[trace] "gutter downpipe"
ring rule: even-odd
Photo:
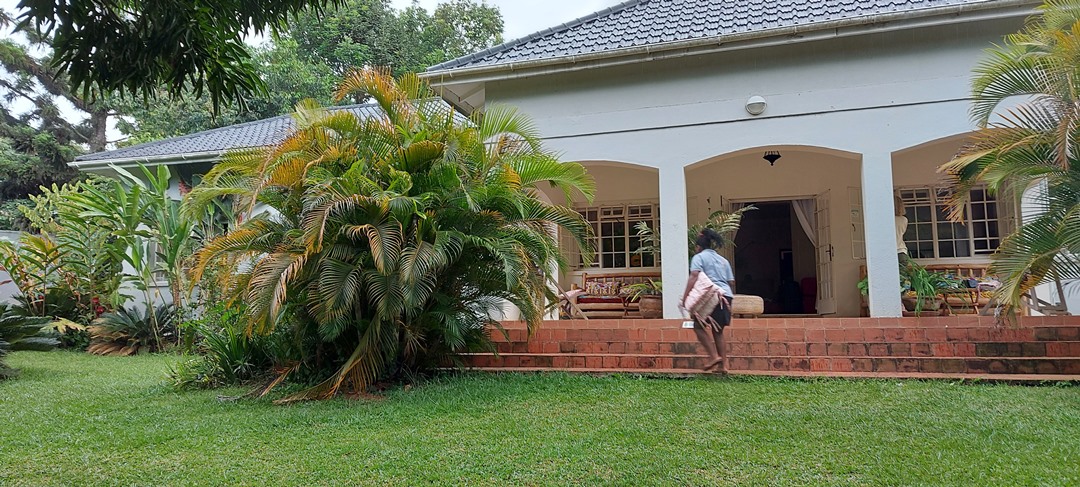
[[[594,53],[470,68],[444,70],[418,74],[423,79],[429,79],[435,87],[451,80],[478,82],[521,78],[543,74],[551,74],[622,65],[694,55],[779,45],[793,43],[791,39],[765,40],[769,38],[801,36],[798,41],[819,40],[852,36],[872,32],[887,32],[912,28],[954,24],[959,22],[951,18],[926,19],[930,17],[956,16],[994,9],[1031,6],[1038,3],[1027,0],[1002,0],[975,4],[955,5],[939,8],[853,18],[732,35],[720,38],[697,39],[629,48],[624,50]],[[1032,16],[1036,11],[1029,8],[991,14],[961,20],[965,22]],[[888,27],[874,27],[875,23],[908,22],[912,23]],[[740,45],[729,45],[744,41],[748,43]],[[846,32],[840,30],[846,28],[853,28]],[[564,68],[555,65],[569,65]],[[761,39],[761,42],[748,42]]]

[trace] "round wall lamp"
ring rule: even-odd
[[[745,108],[748,113],[752,115],[759,115],[765,111],[767,107],[767,101],[761,96],[756,95],[752,96],[746,101]]]

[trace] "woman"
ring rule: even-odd
[[[722,247],[723,239],[718,233],[711,229],[706,228],[699,233],[695,239],[696,253],[691,261],[689,277],[682,301],[685,308],[685,302],[699,273],[703,273],[720,289],[728,307],[733,299],[734,276],[730,263],[713,249]],[[703,369],[707,371],[714,369],[722,373],[726,372],[725,359],[726,355],[722,336],[723,328],[706,325],[696,318],[694,332],[698,339],[709,355],[710,361]]]

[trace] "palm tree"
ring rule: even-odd
[[[1026,221],[1012,234],[1005,237],[993,258],[990,271],[1001,278],[1003,285],[997,297],[1008,310],[1015,310],[1025,293],[1037,284],[1051,280],[1080,278],[1080,169],[1076,164],[1080,149],[1080,3],[1073,0],[1051,0],[1040,7],[1041,15],[1031,18],[1021,32],[1008,36],[1003,44],[989,49],[989,57],[975,68],[973,117],[980,127],[973,141],[954,159],[940,168],[948,173],[953,182],[952,218],[957,221],[962,218],[966,199],[975,185],[986,184],[990,191],[1018,198],[1027,188],[1038,187],[1038,191],[1028,192],[1041,208],[1040,214]],[[1022,103],[998,115],[1000,107],[1022,96]]]
[[[455,113],[412,74],[396,80],[384,69],[361,69],[347,76],[336,95],[340,99],[352,96],[370,97],[382,109],[382,116],[362,119],[347,110],[327,111],[305,102],[297,106],[295,132],[274,147],[229,154],[190,194],[186,204],[195,211],[214,198],[231,194],[252,216],[233,231],[211,241],[197,253],[193,282],[210,264],[236,263],[234,297],[247,303],[250,333],[265,333],[288,325],[312,353],[301,359],[317,370],[320,360],[333,364],[334,372],[315,387],[285,400],[327,398],[344,388],[360,391],[381,377],[410,373],[443,364],[447,354],[487,345],[486,326],[498,324],[489,318],[504,299],[517,306],[532,330],[555,300],[550,286],[552,265],[566,268],[553,233],[560,227],[572,234],[590,255],[588,224],[571,208],[543,203],[537,196],[540,185],[549,185],[569,195],[577,191],[591,199],[596,188],[581,164],[561,162],[543,149],[530,122],[511,108],[493,106],[468,121]],[[253,212],[262,205],[274,211]]]

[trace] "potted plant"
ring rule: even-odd
[[[647,282],[635,283],[623,287],[623,290],[630,294],[627,295],[631,301],[637,301],[642,318],[647,319],[659,319],[663,317],[663,298],[662,281],[649,279]]]
[[[902,301],[907,310],[919,315],[926,311],[937,312],[940,308],[942,301],[940,294],[942,288],[949,286],[949,281],[943,273],[931,271],[916,263],[910,262],[903,270],[901,276],[903,291]]]

